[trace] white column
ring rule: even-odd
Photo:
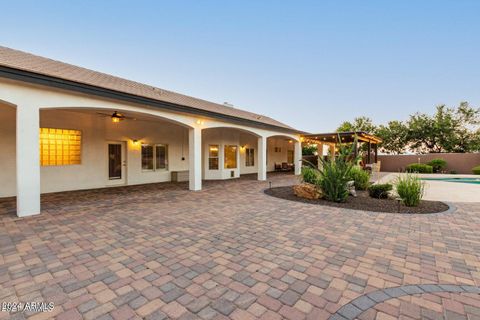
[[[202,130],[199,128],[190,128],[189,131],[189,189],[193,191],[201,190],[202,186],[201,150],[201,138]]]
[[[35,107],[18,105],[16,111],[16,169],[17,199],[17,215],[21,217],[40,214],[40,166],[39,143],[39,108]]]
[[[266,164],[267,158],[267,138],[262,136],[258,138],[257,146],[258,160],[258,180],[259,180],[263,181],[267,179],[267,162]]]
[[[302,151],[301,142],[299,141],[295,141],[294,144],[294,173],[295,175],[299,175],[301,174],[302,158]]]

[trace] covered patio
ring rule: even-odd
[[[350,132],[306,134],[301,136],[303,144],[312,145],[316,145],[317,147],[318,156],[320,157],[324,156],[324,149],[328,148],[328,154],[335,156],[338,144],[353,144],[353,153],[355,157],[361,152],[361,144],[366,145],[365,155],[361,157],[366,165],[371,167],[375,164],[378,164],[378,145],[383,141],[378,137],[363,131],[352,131]]]

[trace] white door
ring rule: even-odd
[[[126,168],[126,159],[125,154],[126,150],[126,146],[125,142],[107,142],[107,171],[107,185],[121,185],[125,184]]]

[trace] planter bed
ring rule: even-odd
[[[408,207],[402,204],[399,207],[398,201],[391,199],[378,199],[370,197],[367,191],[357,191],[357,197],[349,196],[346,202],[342,203],[331,202],[323,199],[311,200],[298,197],[294,194],[292,185],[267,189],[264,192],[268,195],[283,199],[312,204],[356,210],[360,210],[376,212],[399,213],[410,213],[415,214],[444,212],[449,209],[448,205],[439,201],[432,201],[422,200],[418,207]]]

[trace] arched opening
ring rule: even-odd
[[[237,178],[241,176],[249,176],[256,177],[258,170],[258,140],[260,135],[252,131],[243,128],[229,127],[216,127],[212,128],[207,128],[202,130],[202,175],[205,180],[215,180]]]
[[[301,165],[301,144],[298,138],[288,135],[272,135],[267,138],[267,173],[284,174],[299,174]]]
[[[0,192],[0,198],[12,197],[16,196],[16,109],[15,105],[0,99],[0,151],[0,162],[2,165],[2,170],[0,170],[0,179],[1,183]]]
[[[182,182],[189,180],[189,126],[184,123],[152,114],[120,109],[75,107],[49,108],[40,108],[40,163],[41,193],[98,188],[111,186],[132,185],[172,181]]]

